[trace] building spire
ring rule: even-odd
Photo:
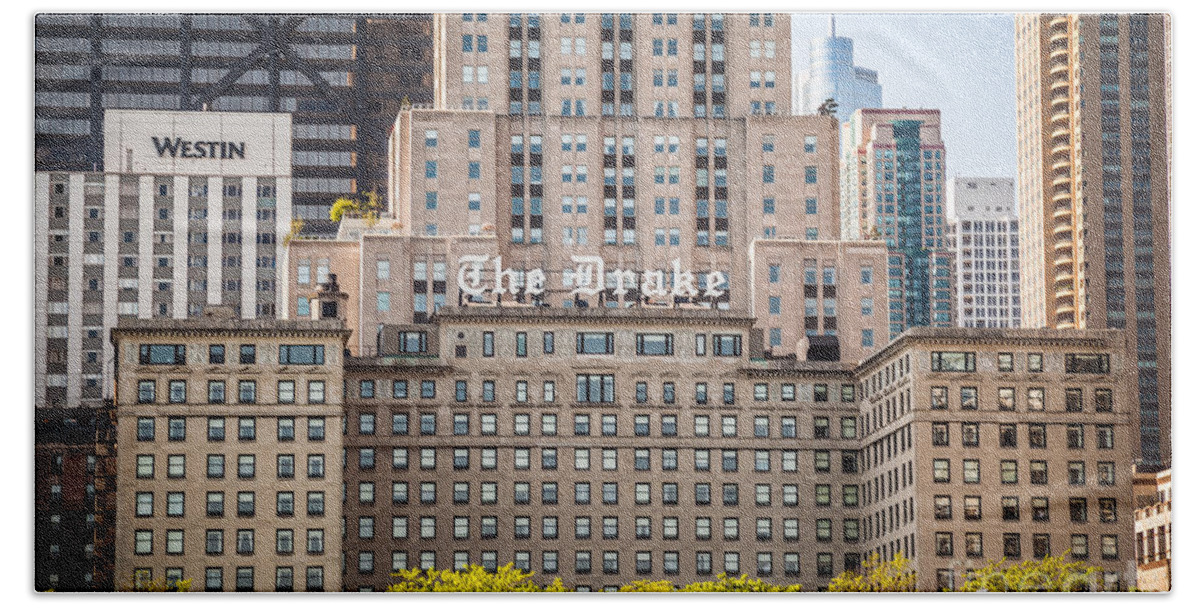
[[[831,14],[829,18],[829,38],[836,38],[836,30],[835,15]]]

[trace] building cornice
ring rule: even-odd
[[[494,323],[498,322],[523,323],[560,323],[613,325],[632,324],[636,325],[659,324],[715,326],[735,326],[748,329],[755,325],[755,319],[736,312],[704,309],[639,308],[621,309],[595,308],[565,308],[522,306],[469,306],[441,308],[433,317],[434,325],[440,320],[444,323]]]

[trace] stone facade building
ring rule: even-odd
[[[228,309],[201,318],[182,320],[123,320],[112,333],[116,353],[117,415],[115,588],[141,586],[153,581],[192,579],[194,590],[223,591],[341,590],[340,494],[342,489],[342,353],[348,333],[337,313],[302,321],[259,321],[233,318]]]

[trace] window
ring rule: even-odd
[[[225,437],[225,422],[223,418],[208,418],[208,432],[207,436],[209,441],[224,441]],[[139,419],[139,441],[141,438],[141,419]],[[152,439],[153,419],[149,419],[151,423],[151,437]]]
[[[142,365],[186,365],[186,345],[156,344],[142,344],[140,347],[140,354],[139,363]]]
[[[308,439],[311,441],[323,441],[325,437],[325,419],[322,417],[309,417],[307,422],[308,426]]]
[[[945,422],[935,422],[931,424],[932,436],[932,445],[937,446],[949,446],[949,424]]]
[[[953,534],[949,532],[935,532],[935,549],[936,555],[946,557],[953,557]]]
[[[856,419],[852,417],[843,417],[841,420],[841,437],[844,439],[852,439],[856,437]]]
[[[1003,372],[1011,372],[1014,370],[1013,361],[1013,353],[998,353],[998,371]]]
[[[325,357],[324,345],[279,345],[279,365],[323,365]]]
[[[614,341],[613,337],[614,333],[590,332],[578,332],[576,335],[577,354],[613,354]]]
[[[148,417],[141,417],[137,419],[137,437],[138,441],[153,441],[155,437],[155,419]]]
[[[935,519],[952,519],[952,501],[950,496],[944,495],[934,496],[934,515]]]
[[[943,352],[940,351],[931,353],[931,371],[966,372],[972,372],[976,371],[975,353],[971,352]]]
[[[980,483],[980,467],[979,460],[973,459],[963,460],[963,484],[975,484]]]
[[[154,403],[156,396],[156,383],[152,380],[142,380],[138,382],[138,403]]]
[[[1071,557],[1081,560],[1087,559],[1089,554],[1088,541],[1088,536],[1085,534],[1071,534]]]
[[[1082,424],[1066,424],[1067,440],[1067,447],[1073,449],[1084,449],[1084,430]]]
[[[940,409],[948,409],[948,387],[940,386],[931,387],[931,400],[930,404],[931,409],[939,410]]]
[[[741,356],[741,335],[729,335],[713,334],[713,352],[714,356]]]
[[[256,439],[256,420],[253,418],[238,418],[238,439],[244,441],[250,441]]]
[[[309,381],[308,386],[308,402],[311,404],[320,404],[325,402],[325,381]]]
[[[978,409],[978,391],[977,387],[960,387],[960,407],[964,410],[974,410]]]
[[[1073,373],[1106,374],[1110,371],[1108,354],[1076,354],[1070,353],[1065,356],[1065,371],[1069,374]]]
[[[1030,462],[1030,483],[1036,485],[1046,485],[1048,482],[1048,475],[1047,462],[1043,460],[1034,460]]]
[[[1021,554],[1020,539],[1021,534],[1015,533],[1005,533],[1002,538],[1003,542],[1003,553],[1005,558],[1020,558]]]
[[[208,403],[213,404],[225,403],[225,381],[211,380],[208,383]]]
[[[670,355],[674,354],[672,334],[636,334],[636,347],[638,355],[659,356]]]
[[[947,459],[933,459],[933,479],[935,483],[950,483],[950,461]]]
[[[614,399],[614,376],[610,374],[578,374],[577,379],[577,401],[591,403],[612,403]]]

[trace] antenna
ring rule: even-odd
[[[835,15],[831,13],[829,20],[829,34],[830,38],[836,38],[836,30]]]

